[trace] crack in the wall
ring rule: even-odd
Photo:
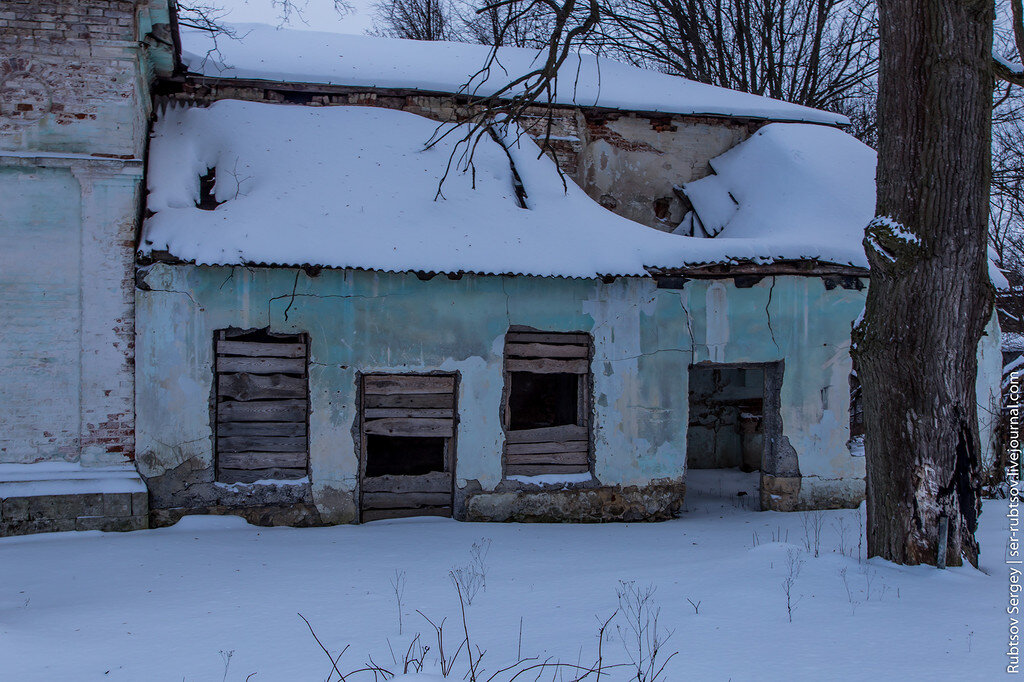
[[[505,304],[506,320],[509,326],[511,325],[510,300],[510,296],[506,289],[506,280],[503,276],[500,281],[501,283],[502,292],[505,297]]]
[[[391,293],[380,295],[342,294],[320,294],[306,293],[300,294],[293,291],[292,293],[279,295],[268,299],[268,320],[273,318],[271,309],[273,302],[284,299],[290,299],[289,304],[286,309],[286,313],[296,298],[306,298],[327,299],[331,298],[346,299],[357,299],[372,300],[413,295],[411,294],[403,294]],[[284,319],[287,321],[287,314]]]
[[[177,290],[169,289],[161,289],[151,288],[147,291],[152,292],[172,293],[181,294],[187,296],[190,300],[196,307],[200,307],[197,301],[193,297],[190,292],[186,291]]]
[[[692,350],[688,351],[684,349],[658,349],[656,350],[635,355],[618,358],[604,358],[603,361],[611,363],[616,362],[620,362],[634,360],[643,357],[650,357],[662,353],[690,353],[692,358]]]
[[[692,366],[695,362],[696,345],[692,325],[691,315],[683,302],[683,292],[680,292],[679,297],[679,301],[682,312],[683,311],[686,321],[691,343],[690,350],[690,363]]]
[[[767,323],[773,343],[776,347],[777,350],[780,350],[774,334],[770,311],[770,305],[772,301],[773,292],[776,282],[776,278],[773,274],[771,284],[769,289],[768,298],[765,306],[765,310],[767,319]]]

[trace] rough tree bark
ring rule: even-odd
[[[976,566],[979,549],[974,534],[980,509],[980,446],[975,389],[978,343],[991,314],[994,291],[988,276],[986,243],[989,202],[991,105],[993,82],[992,51],[994,8],[993,0],[879,0],[881,51],[878,103],[879,134],[876,217],[867,228],[864,244],[872,271],[864,319],[854,328],[854,361],[863,386],[867,468],[868,553],[903,564],[936,563],[941,514],[948,516],[947,565],[960,565],[964,557]]]

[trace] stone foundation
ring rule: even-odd
[[[610,486],[566,488],[547,486],[525,486],[515,490],[474,493],[467,495],[459,519],[468,521],[535,522],[579,522],[584,523],[658,521],[674,518],[681,507],[685,493],[685,484],[681,482],[651,483],[645,486]]]
[[[282,526],[305,527],[324,525],[318,510],[312,505],[305,502],[285,505],[266,505],[241,507],[218,505],[202,507],[152,509],[149,519],[150,527],[160,527],[173,525],[184,516],[196,514],[211,515],[231,515],[241,517],[251,524],[262,526]]]

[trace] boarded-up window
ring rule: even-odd
[[[456,376],[449,374],[419,375],[371,374],[362,377],[362,423],[361,516],[363,521],[421,515],[451,516],[454,466]]]
[[[503,425],[505,432],[504,475],[534,475],[584,473],[589,472],[591,443],[590,430],[591,340],[589,334],[545,332],[513,326],[506,336],[504,368],[505,372],[505,397],[503,409]]]
[[[216,480],[229,483],[302,478],[308,474],[308,403],[307,344],[305,335],[277,335],[264,330],[255,331],[225,330],[216,333]]]

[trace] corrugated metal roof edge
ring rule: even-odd
[[[139,266],[145,266],[156,263],[175,265],[192,265],[198,267],[243,267],[277,269],[301,269],[314,276],[323,270],[346,270],[395,274],[415,274],[419,279],[428,280],[441,274],[455,281],[465,275],[504,277],[533,277],[559,279],[604,280],[626,277],[645,278],[674,277],[687,277],[695,279],[726,278],[745,275],[806,276],[816,277],[833,275],[863,277],[869,277],[868,269],[864,267],[815,259],[765,259],[760,262],[749,260],[709,261],[695,261],[670,268],[651,266],[645,266],[643,272],[614,272],[585,275],[546,274],[526,272],[496,272],[476,270],[442,270],[434,271],[327,265],[312,263],[226,262],[199,263],[178,258],[166,252],[147,254],[140,252],[138,258]]]

